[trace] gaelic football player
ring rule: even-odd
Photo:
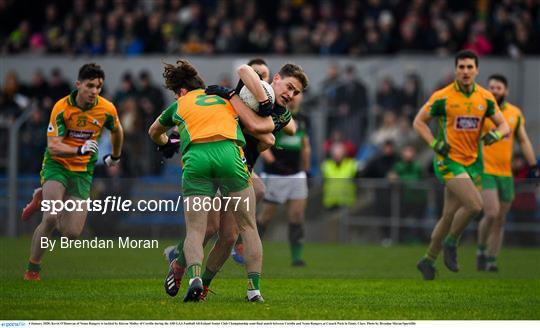
[[[98,157],[98,146],[97,141],[104,127],[111,131],[112,153],[105,156],[104,161],[107,166],[115,165],[119,163],[122,150],[123,134],[115,106],[109,101],[99,95],[103,87],[105,76],[100,66],[93,63],[82,65],[79,71],[77,80],[75,84],[76,90],[69,95],[57,101],[52,110],[47,131],[47,147],[45,151],[41,174],[41,181],[42,187],[34,193],[34,199],[30,204],[39,204],[41,199],[49,201],[64,201],[68,200],[81,201],[89,198],[90,191],[95,163]],[[77,238],[82,231],[87,217],[87,206],[81,206],[82,211],[62,211],[56,214],[49,210],[43,213],[42,221],[34,231],[28,268],[24,276],[25,280],[40,280],[41,261],[46,249],[41,247],[40,241],[42,237],[50,237],[54,229],[58,229],[62,235],[71,238]],[[38,210],[38,205],[27,207],[22,219],[29,217],[33,211]]]
[[[288,231],[292,262],[292,266],[304,266],[305,262],[302,255],[303,247],[305,212],[308,194],[307,177],[306,172],[309,172],[311,151],[309,140],[306,129],[306,121],[299,116],[299,104],[302,100],[300,93],[291,103],[291,110],[295,117],[298,128],[295,134],[291,136],[285,134],[281,131],[276,134],[276,142],[272,148],[261,153],[261,156],[264,160],[264,171],[263,180],[266,186],[266,191],[262,207],[261,214],[258,218],[258,225],[259,235],[263,235],[269,223],[275,215],[279,205],[286,204],[289,223]]]
[[[157,144],[163,146],[172,142],[165,133],[174,126],[179,126],[183,166],[182,181],[182,191],[186,224],[186,236],[183,248],[187,273],[190,279],[184,301],[199,301],[203,288],[202,279],[203,245],[207,227],[208,209],[194,206],[214,199],[218,188],[223,196],[237,197],[242,200],[235,209],[234,216],[246,246],[246,269],[248,277],[247,301],[260,302],[264,301],[260,292],[260,276],[262,268],[262,246],[256,229],[254,203],[254,192],[250,183],[248,170],[245,164],[242,146],[245,140],[237,120],[237,114],[251,133],[262,133],[271,132],[274,126],[270,118],[266,118],[269,124],[262,128],[250,118],[256,117],[260,120],[265,120],[243,104],[239,97],[232,97],[226,100],[218,96],[205,94],[204,83],[193,66],[185,60],[178,60],[176,65],[166,64],[163,75],[166,87],[175,93],[178,100],[166,109],[152,125],[149,130],[150,137]],[[175,267],[171,265],[165,284],[176,285],[178,277]]]
[[[204,287],[203,300],[208,292],[208,287],[215,275],[221,268],[227,259],[239,234],[231,212],[218,212],[212,211],[208,222],[205,241],[209,240],[218,232],[218,238],[208,257],[207,265],[202,278]],[[291,134],[296,127],[290,113],[285,107],[292,97],[299,93],[289,88],[292,80],[296,88],[304,89],[308,83],[307,77],[299,65],[287,64],[276,74],[271,85],[276,95],[276,102],[271,116],[275,126],[274,132],[282,129]],[[175,272],[175,285],[165,285],[168,295],[174,295],[178,290],[185,266],[185,259],[179,246],[175,248],[180,251],[176,258],[170,248],[165,252]],[[253,137],[254,133],[246,134],[245,156],[248,167],[251,173],[259,154],[259,137]],[[260,86],[259,77],[249,65],[244,65],[237,69],[242,81],[247,81],[247,85]],[[224,98],[229,98],[242,88],[243,84],[241,82],[235,91],[217,86],[211,86],[207,88],[207,93],[220,95]],[[264,189],[259,195],[264,194]]]
[[[417,114],[413,124],[416,131],[435,152],[434,167],[436,175],[445,185],[443,212],[433,231],[430,244],[425,255],[416,265],[425,280],[435,279],[435,261],[441,249],[444,249],[444,263],[449,270],[456,272],[460,269],[457,262],[457,247],[459,238],[473,216],[477,215],[483,208],[482,196],[477,188],[481,186],[482,160],[479,156],[478,144],[481,138],[485,146],[495,143],[508,134],[509,128],[500,111],[493,95],[476,83],[475,79],[479,72],[477,55],[470,51],[460,51],[455,58],[455,81],[446,87],[435,92]],[[433,135],[428,124],[433,118],[437,118],[439,123],[439,132],[437,138]],[[492,121],[495,128],[482,136],[482,126],[485,118]]]
[[[508,94],[508,83],[505,76],[497,74],[489,76],[488,83],[489,89],[494,96],[504,117],[510,128],[510,133],[498,143],[483,147],[484,171],[482,178],[482,196],[484,204],[484,216],[479,224],[477,258],[477,270],[497,272],[498,268],[496,261],[503,241],[505,220],[514,198],[514,184],[511,167],[514,141],[516,136],[520,144],[521,149],[535,177],[538,178],[540,174],[533,148],[525,128],[525,120],[520,109],[506,101]],[[484,134],[495,128],[491,122],[485,122],[484,127]]]

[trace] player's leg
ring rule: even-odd
[[[498,270],[497,261],[496,261],[501,249],[504,238],[504,226],[506,222],[506,217],[511,207],[511,202],[501,202],[499,212],[491,227],[489,237],[487,242],[488,248],[487,246],[486,269],[488,271],[497,272]]]
[[[211,197],[202,195],[193,195],[185,198],[190,204],[189,208],[185,208],[186,237],[184,241],[183,251],[186,262],[186,268],[187,274],[190,280],[188,290],[184,298],[184,302],[191,301],[198,301],[203,290],[201,277],[202,271],[202,265],[204,257],[204,247],[203,247],[206,231],[208,212],[201,207],[193,204],[203,204],[206,202],[211,202]]]
[[[262,244],[257,230],[255,214],[255,194],[251,185],[247,188],[238,192],[231,192],[230,197],[239,197],[240,201],[236,212],[234,212],[237,225],[244,244],[244,255],[246,271],[248,276],[248,288],[247,297],[248,301],[256,302],[263,301],[260,291],[260,282],[262,267]]]
[[[449,187],[459,200],[461,206],[454,216],[450,230],[450,231],[443,241],[444,259],[444,263],[449,270],[455,272],[459,272],[459,266],[457,260],[457,248],[459,239],[469,224],[470,220],[482,211],[483,204],[482,197],[476,186],[466,173],[465,175],[460,178],[452,179],[449,183]]]
[[[487,261],[486,269],[489,271],[497,272],[498,268],[496,260],[500,252],[504,237],[504,226],[506,221],[506,217],[511,207],[515,195],[514,186],[514,182],[512,177],[507,177],[495,176],[494,179],[496,182],[498,193],[498,198],[500,201],[500,207],[496,217],[491,226],[487,243],[487,254],[486,263]]]
[[[78,206],[77,210],[73,211],[64,211],[61,217],[59,218],[57,228],[62,235],[70,239],[75,239],[79,237],[83,230],[87,217],[87,207],[84,203],[80,206]],[[79,203],[83,201],[83,199],[79,197],[73,196],[66,197],[66,201],[72,201],[76,203]]]
[[[303,247],[305,212],[306,210],[308,193],[307,178],[304,172],[300,172],[290,179],[292,183],[289,183],[290,188],[287,196],[289,200],[288,203],[289,235],[289,239],[293,266],[304,266],[305,264],[302,253]]]
[[[256,201],[257,205],[264,197],[265,193],[265,189],[266,189],[262,180],[256,172],[252,172],[251,177],[252,183],[255,193]],[[244,263],[242,238],[239,237],[231,253],[233,260],[239,264],[243,265]]]
[[[442,248],[442,241],[449,231],[454,215],[460,206],[459,200],[448,187],[445,187],[444,194],[444,201],[442,215],[432,232],[429,246],[423,258],[417,263],[417,267],[421,272],[425,280],[433,280],[435,277],[435,269],[434,264],[436,259]]]
[[[455,214],[448,234],[445,238],[443,243],[444,257],[444,262],[448,269],[454,272],[460,271],[457,261],[457,246],[460,237],[472,218],[479,214],[482,211],[483,203],[481,195],[476,186],[466,173],[463,174],[449,181],[447,185],[452,191],[455,196],[459,199],[461,206]]]
[[[263,237],[265,233],[269,223],[273,218],[278,210],[279,204],[277,203],[271,202],[264,200],[261,205],[261,211],[257,219],[257,224],[258,232],[261,238]]]
[[[49,238],[56,227],[58,220],[62,213],[52,214],[53,210],[51,207],[51,210],[43,212],[42,221],[36,228],[33,235],[31,243],[30,256],[27,271],[25,274],[25,280],[39,280],[39,273],[41,269],[41,261],[44,254],[47,249],[41,247],[41,242],[42,238]],[[47,180],[43,185],[43,199],[46,201],[56,201],[60,202],[63,200],[66,188],[64,186],[61,182],[54,180]]]
[[[304,231],[305,213],[307,203],[307,199],[293,199],[289,201],[288,207],[289,229],[289,239],[292,261],[292,266],[304,266],[305,264],[302,253],[303,249],[303,241],[305,233]]]
[[[234,246],[239,234],[238,228],[235,221],[234,212],[232,211],[222,211],[221,214],[218,237],[213,247],[208,256],[205,269],[202,276],[204,290],[201,296],[204,300],[208,292],[208,289],[215,276],[221,269],[228,258]]]
[[[480,221],[478,227],[477,257],[477,270],[484,271],[486,267],[486,253],[488,237],[492,229],[493,222],[496,220],[500,210],[499,200],[497,190],[495,185],[493,185],[493,189],[486,180],[490,180],[487,176],[483,178],[483,184],[482,197],[484,204],[484,216]]]

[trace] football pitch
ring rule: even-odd
[[[377,246],[322,244],[308,244],[305,248],[307,267],[291,268],[288,246],[283,244],[264,243],[264,261],[262,289],[266,304],[249,304],[244,301],[246,282],[243,268],[229,261],[213,282],[211,288],[216,294],[210,294],[207,301],[199,303],[182,303],[187,280],[183,281],[181,293],[175,299],[167,296],[162,288],[168,265],[161,253],[172,242],[161,240],[158,249],[61,249],[46,253],[40,282],[25,282],[22,278],[29,252],[29,239],[2,239],[0,241],[0,272],[1,282],[0,320],[82,320],[86,319],[117,320],[325,320],[368,320],[521,319],[540,320],[540,249],[510,248],[503,249],[500,259],[501,273],[475,272],[475,247],[465,246],[460,248],[459,258],[462,269],[458,274],[449,272],[439,259],[438,264],[439,275],[435,281],[424,282],[415,268],[415,263],[425,250],[425,246],[397,246],[385,248]]]

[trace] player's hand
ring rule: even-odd
[[[230,100],[236,93],[234,89],[232,89],[225,87],[217,85],[211,85],[207,87],[206,86],[205,93],[208,95],[216,95],[227,100]]]
[[[83,145],[78,147],[77,152],[78,155],[86,155],[90,153],[97,153],[98,151],[98,145],[96,141],[92,140],[87,140]]]
[[[275,102],[273,110],[273,114],[271,115],[280,116],[286,113],[287,109],[285,106],[282,106],[276,103]]]
[[[269,100],[271,99],[266,99],[265,101],[259,102],[259,105],[257,113],[260,117],[261,116],[265,117],[271,115],[274,110],[274,104]]]
[[[169,137],[169,138],[166,144],[161,146],[158,146],[158,151],[162,152],[163,156],[166,158],[171,158],[175,155],[174,154],[179,152],[180,146],[180,137],[178,133],[177,132],[173,132]]]
[[[108,154],[103,157],[103,161],[107,167],[115,166],[115,165],[119,164],[120,160],[120,155],[119,157],[115,157],[111,154]]]
[[[450,150],[450,146],[446,141],[442,140],[437,140],[435,139],[430,145],[431,148],[438,154],[442,156],[447,156]]]
[[[499,131],[495,130],[491,130],[493,131],[490,131],[482,137],[482,142],[483,140],[484,145],[490,145],[502,139],[502,135]]]

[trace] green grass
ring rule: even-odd
[[[476,273],[474,247],[461,247],[459,252],[462,271],[457,274],[449,272],[439,263],[440,274],[435,281],[424,282],[415,268],[415,263],[425,249],[419,246],[382,247],[358,245],[307,245],[305,250],[308,266],[304,268],[291,268],[287,244],[266,244],[262,286],[266,304],[248,304],[244,302],[246,283],[243,268],[229,261],[212,284],[212,289],[218,294],[209,296],[207,303],[182,304],[182,294],[173,299],[164,293],[162,283],[168,267],[160,251],[171,243],[161,240],[159,250],[57,250],[45,256],[41,282],[24,282],[22,278],[28,256],[29,240],[0,239],[0,320],[15,319],[59,320],[96,319],[200,320],[285,319],[303,320],[326,319],[368,320],[471,319],[540,319],[540,249],[505,248],[500,258],[501,273]]]

